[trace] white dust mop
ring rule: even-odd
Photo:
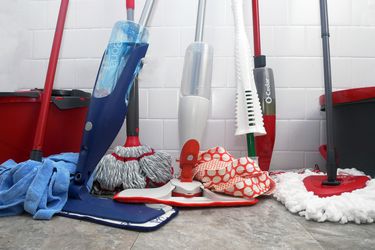
[[[284,204],[289,211],[293,213],[297,213],[308,220],[312,220],[320,222],[330,221],[331,222],[337,222],[343,224],[350,222],[354,222],[358,224],[365,223],[373,223],[375,219],[375,180],[371,179],[366,183],[366,187],[352,191],[351,193],[342,193],[341,195],[321,198],[306,190],[303,181],[305,177],[313,175],[323,175],[323,173],[317,173],[307,170],[302,174],[292,172],[288,172],[275,175],[275,179],[277,183],[277,187],[274,196],[277,200]],[[365,174],[355,169],[338,169],[338,174],[357,175],[363,175]]]

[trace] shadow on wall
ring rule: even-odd
[[[0,64],[0,91],[12,91],[16,90],[18,86],[17,83],[19,79],[19,75],[23,73],[18,71],[22,58],[27,57],[28,49],[30,42],[32,42],[27,39],[26,18],[28,0],[1,0],[0,17],[0,35],[1,39],[0,44],[0,53],[1,57]]]

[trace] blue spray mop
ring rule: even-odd
[[[148,49],[147,38],[147,31],[145,27],[155,0],[147,0],[139,24],[122,21],[116,23],[111,35],[110,42],[104,54],[97,78],[87,117],[76,173],[70,187],[68,200],[60,215],[67,217],[91,221],[120,228],[142,231],[150,231],[158,228],[177,215],[177,211],[169,206],[158,205],[152,207],[144,205],[121,204],[109,199],[101,198],[90,195],[88,181],[94,169],[117,135],[124,121],[127,111],[129,92],[135,77],[141,67],[141,60],[145,55]]]

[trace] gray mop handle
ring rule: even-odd
[[[142,27],[146,27],[148,24],[149,20],[153,7],[155,0],[147,0],[143,8],[141,16],[139,21],[139,25]]]
[[[320,0],[320,9],[321,27],[321,31],[323,52],[324,74],[325,99],[326,119],[327,148],[327,167],[328,182],[335,182],[336,180],[337,172],[335,158],[333,135],[333,114],[332,91],[332,83],[331,68],[330,53],[329,30],[328,13],[327,0]]]
[[[203,41],[203,34],[204,28],[205,14],[206,4],[206,0],[199,0],[197,17],[196,24],[195,37],[195,41],[198,42]]]

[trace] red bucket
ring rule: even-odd
[[[0,164],[8,159],[12,159],[18,162],[28,160],[31,151],[36,128],[42,94],[41,90],[31,90],[29,91],[0,93]],[[79,152],[86,115],[90,98],[90,94],[79,90],[53,90],[51,101],[53,103],[50,107],[48,117],[47,127],[44,146],[43,150],[44,156],[65,152]]]

